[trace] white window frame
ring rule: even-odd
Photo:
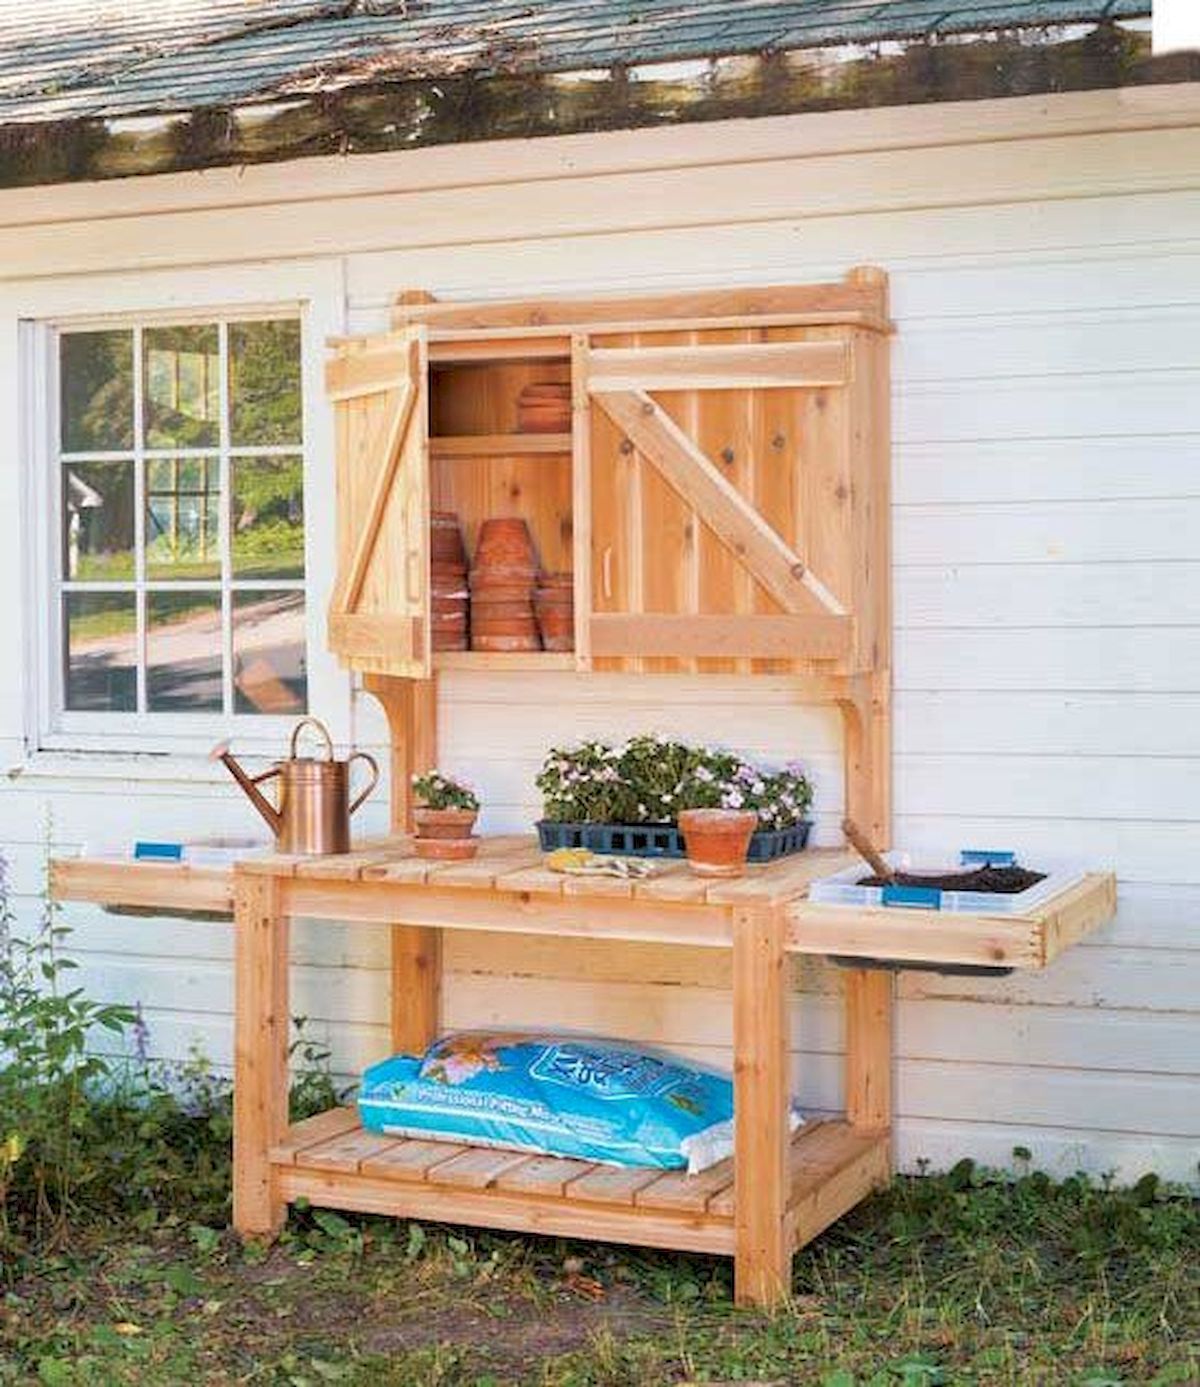
[[[57,282],[35,288],[17,311],[24,482],[23,530],[26,537],[26,744],[31,762],[67,753],[196,758],[219,740],[230,740],[246,754],[277,754],[295,718],[270,715],[167,712],[121,713],[71,713],[63,710],[62,633],[56,580],[61,542],[57,379],[57,336],[64,330],[208,322],[270,316],[299,318],[301,328],[305,565],[308,712],[326,722],[336,742],[348,743],[352,738],[351,680],[327,651],[325,607],[335,576],[333,425],[322,382],[326,338],[343,330],[345,301],[341,263],[318,262],[281,266],[237,266],[132,276],[102,276],[77,284]]]

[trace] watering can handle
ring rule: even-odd
[[[371,770],[371,779],[367,785],[362,791],[350,804],[348,812],[351,816],[370,795],[378,783],[380,773],[378,764],[373,756],[366,752],[357,752],[348,757],[347,766],[348,770],[355,760],[362,759],[368,764]]]
[[[293,730],[290,743],[289,754],[292,759],[296,759],[298,738],[303,729],[308,726],[318,729],[325,742],[328,760],[334,760],[334,750],[331,736],[325,725],[318,719],[314,717],[305,717],[298,722]]]

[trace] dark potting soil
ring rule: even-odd
[[[945,873],[940,875],[903,872],[897,872],[894,881],[897,885],[952,890],[1013,894],[1021,892],[1045,879],[1046,874],[1014,866],[997,867],[986,866],[969,870]],[[887,884],[883,878],[873,875],[860,878],[857,884],[867,886],[881,886]]]

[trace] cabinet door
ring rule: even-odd
[[[583,459],[588,530],[578,544],[585,572],[580,595],[589,599],[580,642],[584,660],[599,668],[730,670],[755,662],[843,661],[853,636],[843,574],[813,567],[809,552],[838,552],[819,537],[837,511],[854,505],[848,470],[854,443],[846,397],[851,371],[850,345],[840,331],[754,328],[596,337],[575,351],[577,391],[589,401],[588,448]]]
[[[417,328],[341,346],[327,367],[327,391],[335,407],[338,573],[328,617],[330,647],[346,667],[368,673],[424,678],[430,675],[428,391],[425,329]]]

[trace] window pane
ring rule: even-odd
[[[301,578],[304,572],[303,488],[302,459],[296,456],[284,458],[235,458],[231,464],[232,511],[231,534],[233,575],[240,578]]]
[[[133,593],[69,593],[64,596],[64,623],[66,634],[65,708],[70,711],[136,712],[136,622],[135,599]]]
[[[213,325],[145,329],[143,336],[145,441],[149,448],[184,447],[212,447],[218,445],[220,400],[218,328]]]
[[[64,451],[109,451],[131,449],[133,444],[133,334],[128,329],[64,334],[60,340],[61,441]]]
[[[220,554],[220,460],[215,458],[151,459],[145,463],[145,545],[147,577],[152,580],[193,580],[218,579],[221,573]]]
[[[230,417],[231,441],[234,446],[298,445],[302,440],[300,365],[300,323],[296,320],[232,323],[229,327]]]
[[[296,714],[306,711],[307,703],[304,593],[293,591],[242,592],[233,594],[233,630],[235,709],[237,713]]]
[[[63,573],[67,578],[79,581],[109,581],[134,578],[134,475],[132,462],[77,463],[63,465]]]
[[[222,630],[220,594],[190,592],[170,593],[152,592],[147,595],[147,694],[149,711],[222,711]]]

